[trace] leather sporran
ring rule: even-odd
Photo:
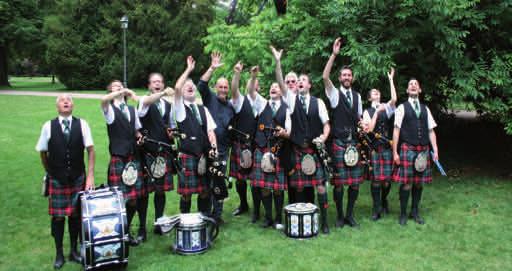
[[[345,151],[344,156],[344,161],[346,166],[351,167],[356,166],[359,160],[359,153],[357,149],[354,145],[348,145]]]
[[[161,178],[165,175],[166,171],[166,162],[165,158],[161,156],[157,156],[152,163],[150,167],[151,174],[153,178],[157,178],[155,179]]]
[[[198,162],[198,166],[197,169],[198,175],[202,176],[206,174],[207,168],[207,161],[205,156],[203,155],[202,154]]]
[[[266,173],[274,173],[276,170],[275,161],[275,157],[273,153],[269,152],[265,152],[262,157],[261,162],[261,169]]]
[[[240,151],[240,166],[244,169],[248,169],[252,167],[252,153],[249,149],[245,148]]]
[[[427,166],[428,153],[425,151],[424,151],[417,154],[414,161],[414,167],[417,172],[420,173],[424,172],[426,170]]]
[[[134,162],[130,162],[125,165],[125,166],[122,173],[122,180],[125,185],[130,186],[134,185],[136,183],[138,176],[138,171],[135,163]]]
[[[316,164],[313,155],[309,154],[306,154],[302,156],[301,165],[301,169],[304,174],[309,176],[313,175],[316,171]]]

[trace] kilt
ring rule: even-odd
[[[183,169],[182,173],[178,174],[178,188],[177,193],[183,195],[188,195],[196,193],[200,193],[208,190],[209,184],[206,172],[204,176],[199,176],[197,172],[199,157],[183,153],[179,153],[179,159]]]
[[[149,173],[145,172],[144,176],[146,189],[147,193],[155,191],[170,191],[174,189],[173,180],[173,174],[175,174],[175,170],[172,166],[172,161],[171,161],[169,153],[165,152],[160,152],[162,153],[158,153],[150,155],[143,155],[146,162],[147,169],[148,171],[152,163],[157,156],[162,156],[166,161],[166,174],[161,178],[153,180]]]
[[[70,184],[63,184],[58,180],[49,175],[49,189],[48,187],[49,195],[49,215],[57,217],[70,216],[77,213],[80,207],[79,196],[79,192],[85,190],[85,176],[83,175],[76,179]]]
[[[304,187],[313,187],[318,185],[322,185],[325,180],[325,174],[318,157],[314,150],[310,147],[302,148],[295,145],[293,147],[294,163],[293,172],[289,178],[289,185],[295,188],[300,189]],[[302,156],[306,153],[312,155],[314,159],[316,167],[316,172],[312,175],[307,175],[302,172],[301,166]]]
[[[270,150],[267,148],[256,148],[254,152],[254,158],[252,170],[250,178],[251,180],[251,186],[255,187],[266,188],[274,191],[279,190],[286,190],[288,186],[285,177],[285,171],[281,164],[281,159],[276,155],[276,166],[275,164],[276,171],[273,173],[268,173],[264,172],[261,168],[261,161],[264,153]]]
[[[371,175],[370,173],[370,179],[376,181],[380,181],[382,182],[391,180],[393,172],[393,159],[392,150],[383,146],[378,146],[376,150],[372,151],[371,156],[371,161],[373,170]]]
[[[117,186],[122,191],[125,200],[134,200],[140,197],[147,195],[147,188],[144,184],[144,181],[142,169],[140,161],[136,160],[134,156],[132,155],[127,157],[115,156],[111,156],[111,158],[108,169],[108,185],[112,187]],[[135,184],[131,186],[126,185],[122,180],[122,175],[125,165],[130,162],[133,162],[138,172],[138,176]]]
[[[229,176],[235,178],[239,180],[245,180],[249,178],[251,174],[251,169],[245,169],[240,166],[240,161],[241,155],[242,145],[240,141],[233,141],[230,156],[230,169]],[[254,152],[253,154],[253,161],[254,159]],[[250,148],[251,150],[252,152],[252,148]]]
[[[340,140],[336,139],[332,141],[331,146],[332,159],[334,160],[335,164],[335,173],[332,179],[331,183],[335,186],[347,185],[358,184],[364,181],[364,167],[361,160],[361,155],[357,165],[350,167],[345,166],[344,157],[346,146],[347,145]]]
[[[432,179],[431,164],[430,153],[428,154],[427,165],[426,169],[421,173],[416,172],[414,165],[414,161],[418,153],[424,151],[430,152],[430,148],[429,145],[422,146],[420,145],[416,146],[405,143],[402,143],[400,147],[400,164],[395,170],[393,174],[393,181],[400,183],[406,184],[415,183],[431,183]]]

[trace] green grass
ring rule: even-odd
[[[376,270],[506,270],[512,266],[512,241],[510,193],[512,182],[484,171],[477,175],[446,178],[435,176],[434,183],[425,188],[421,211],[426,221],[426,225],[420,226],[410,221],[406,227],[400,227],[397,222],[398,201],[396,184],[390,196],[392,213],[376,223],[370,221],[371,204],[368,183],[364,184],[356,206],[356,216],[361,225],[360,230],[348,228],[338,229],[331,228],[331,234],[310,240],[293,240],[274,230],[264,229],[250,223],[249,216],[234,218],[230,214],[237,204],[238,198],[234,189],[229,192],[231,196],[225,205],[224,217],[227,223],[222,228],[213,248],[203,255],[187,257],[171,254],[169,250],[173,238],[167,236],[161,237],[149,233],[147,243],[130,250],[129,270]],[[40,196],[40,184],[43,173],[35,147],[43,122],[56,116],[53,97],[2,96],[0,100],[2,128],[0,132],[0,178],[2,185],[0,196],[0,270],[52,270],[54,247],[49,228],[50,218],[47,213],[47,199]],[[97,184],[105,182],[108,159],[106,128],[97,100],[75,99],[75,114],[87,120],[91,126],[97,154],[95,174]],[[173,191],[167,194],[166,215],[178,214],[178,195]],[[335,209],[331,199],[329,211],[330,226],[334,224]],[[80,270],[79,265],[67,262],[62,270]],[[446,168],[462,162],[451,163],[448,157],[443,157]],[[151,199],[148,220],[153,218],[153,205]],[[64,247],[66,255],[68,250],[68,239],[66,231]],[[139,221],[135,218],[135,230]]]

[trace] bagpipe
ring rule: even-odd
[[[240,156],[240,164],[241,168],[247,170],[251,169],[253,162],[253,156],[251,144],[251,136],[248,134],[240,130],[235,128],[231,125],[228,126],[228,131],[232,132],[237,135],[241,137],[240,143],[241,145],[240,150],[234,150],[236,151],[240,151],[239,158]]]
[[[335,172],[333,168],[332,163],[333,160],[328,152],[326,144],[319,139],[314,139],[313,142],[315,149],[316,152],[319,157],[325,172],[326,176],[326,183],[331,180],[334,176]]]
[[[260,124],[258,127],[259,130],[263,132],[267,131],[271,133],[268,135],[264,133],[267,139],[267,146],[269,151],[265,152],[262,157],[261,162],[261,169],[266,173],[274,173],[276,170],[276,157],[278,154],[284,143],[284,139],[282,137],[276,136],[277,132],[283,129],[280,125],[272,126],[265,126],[264,124]],[[273,141],[273,144],[270,143]]]
[[[226,161],[222,160],[219,155],[215,146],[208,152],[207,159],[203,161],[207,167],[207,172],[206,172],[212,181],[212,189],[213,195],[216,200],[221,200],[228,197],[228,188],[232,188],[232,184],[227,176],[225,175]],[[228,182],[228,185],[225,183]]]
[[[143,145],[147,143],[152,144],[159,146],[159,149],[169,154],[172,166],[178,174],[182,172],[182,167],[178,157],[178,148],[175,139],[177,138],[184,139],[188,136],[175,128],[167,128],[167,132],[171,134],[171,139],[173,142],[171,144],[150,138],[148,135],[149,134],[147,130],[142,131],[143,136],[140,140],[140,144]],[[160,156],[154,157],[150,152],[144,151],[144,147],[142,149],[145,155],[152,157],[153,161],[150,166],[148,165],[146,159],[142,158],[143,163],[144,167],[150,176],[157,179],[163,177],[166,172],[166,159]]]

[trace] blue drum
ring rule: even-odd
[[[288,237],[304,239],[313,237],[318,235],[319,229],[319,210],[317,206],[313,204],[309,203],[296,203],[288,205],[284,208],[285,218],[285,233]]]
[[[116,187],[109,187],[100,189],[82,192],[81,196],[82,220],[82,238],[81,253],[85,270],[108,265],[119,265],[126,266],[128,262],[129,248],[128,243],[127,220],[124,199],[121,191]]]

